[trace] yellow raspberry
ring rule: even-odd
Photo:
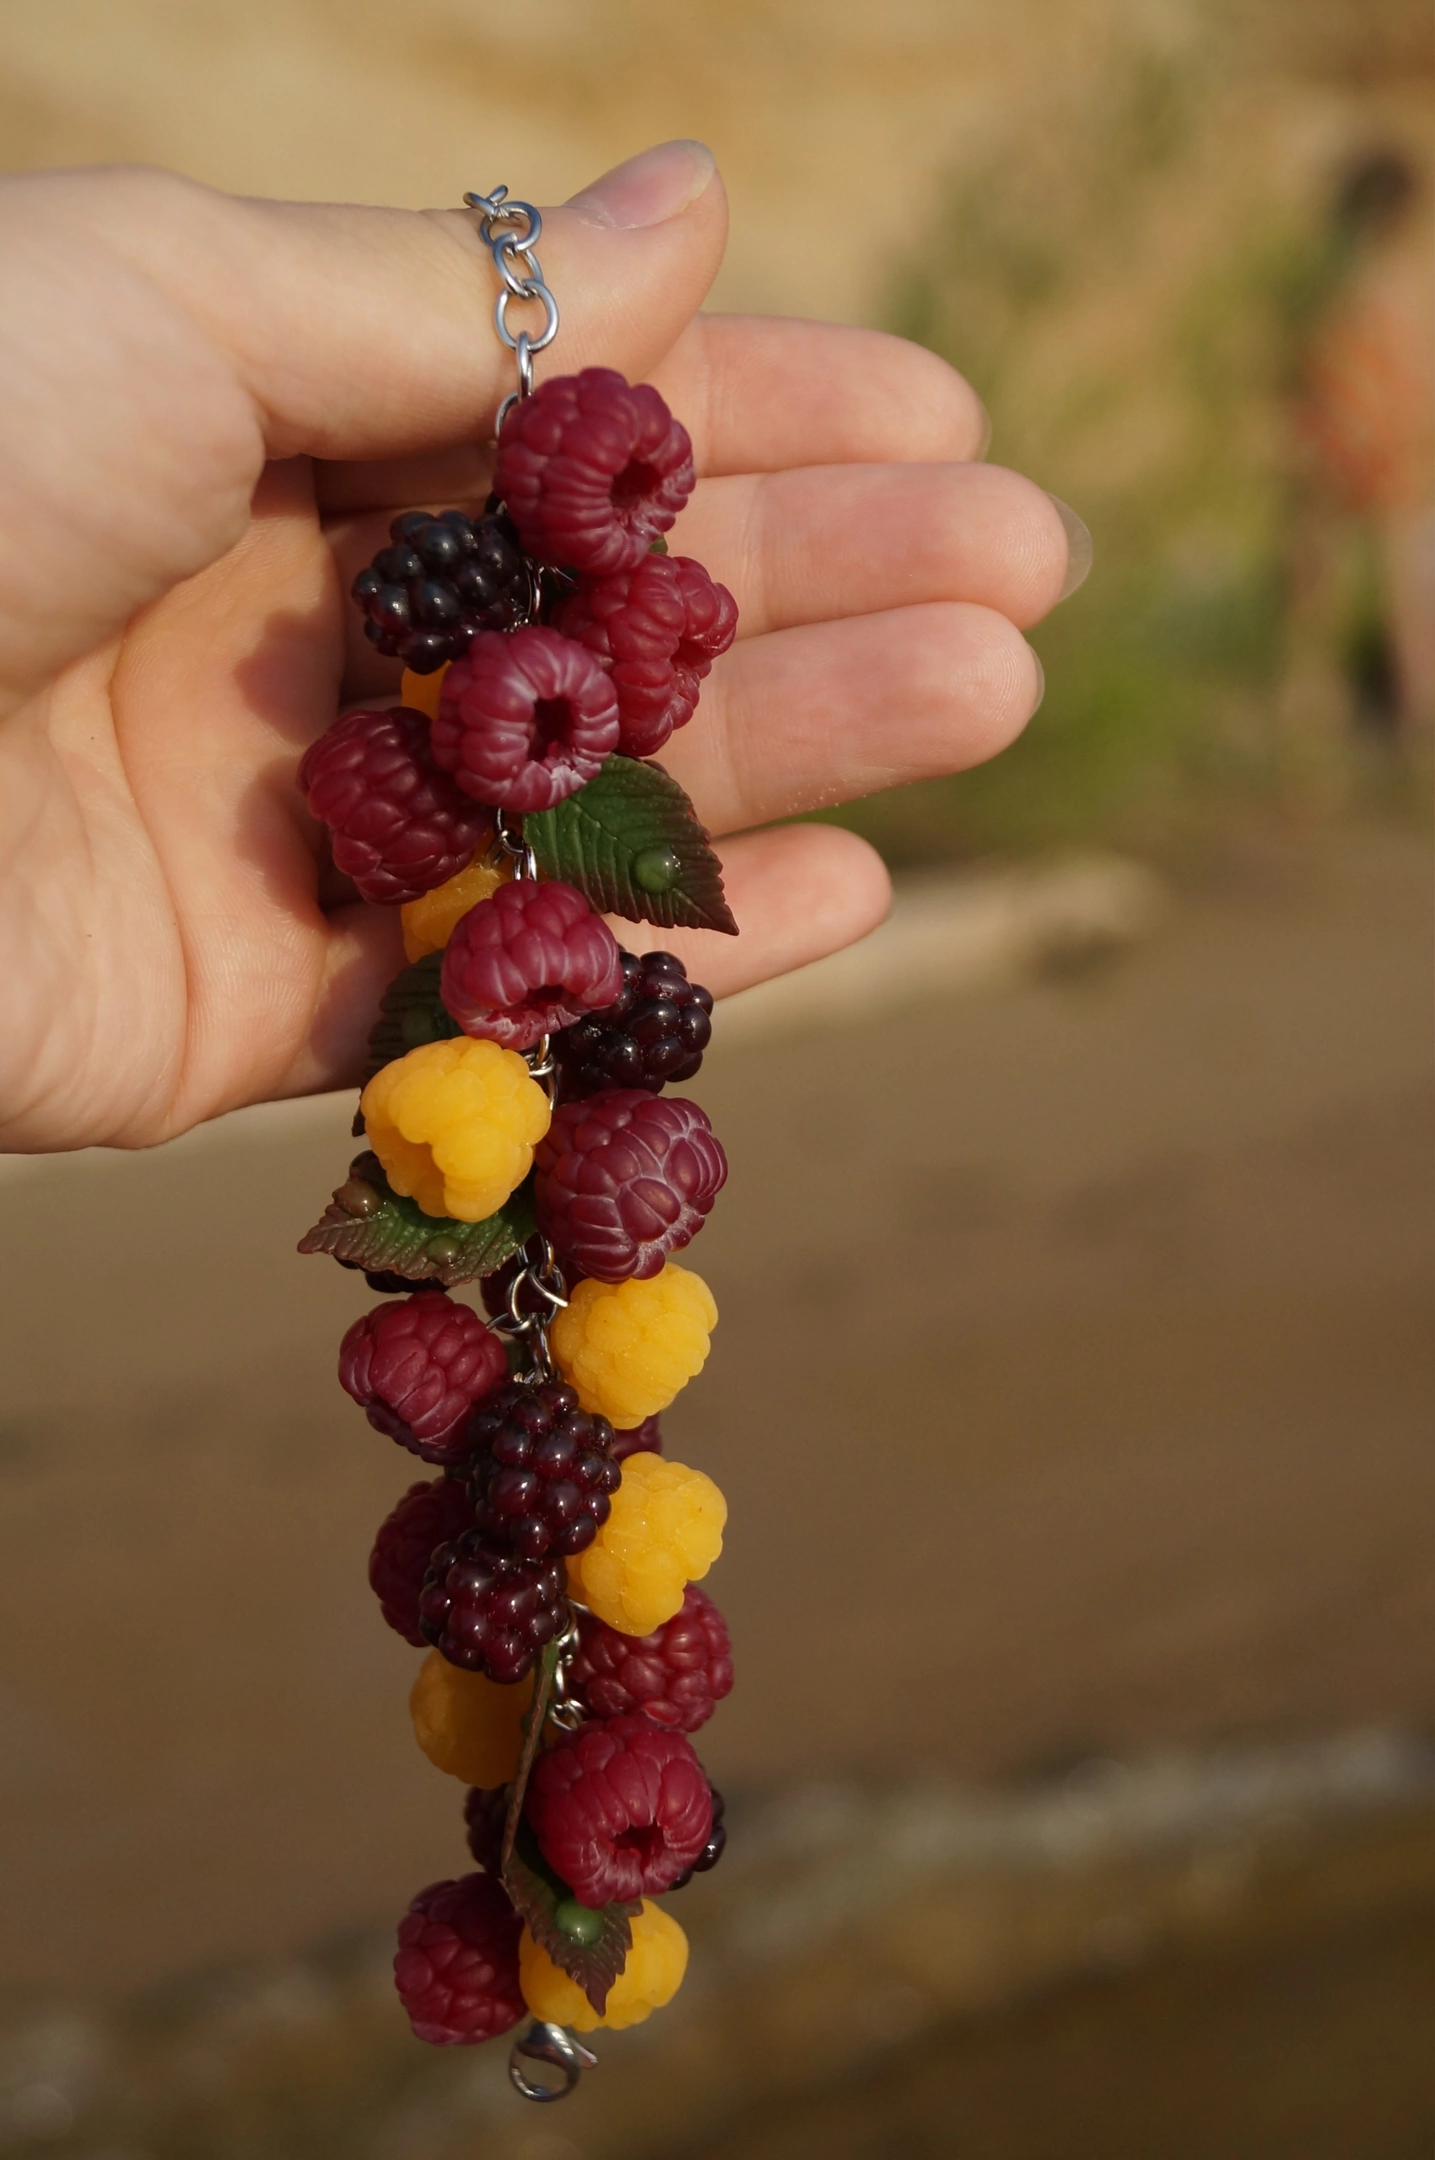
[[[611,1284],[587,1278],[577,1284],[567,1308],[558,1314],[551,1329],[552,1350],[565,1376],[578,1391],[583,1409],[604,1416],[616,1427],[628,1430],[669,1405],[685,1383],[700,1371],[708,1354],[710,1334],[719,1317],[714,1299],[701,1277],[669,1260],[656,1276]]]
[[[626,1635],[645,1636],[674,1616],[682,1607],[685,1584],[705,1575],[721,1550],[727,1507],[719,1488],[701,1472],[655,1453],[641,1452],[627,1458],[608,1518],[586,1550],[568,1561],[569,1590],[603,1622]]]
[[[413,1198],[424,1213],[478,1223],[495,1212],[529,1173],[535,1146],[549,1127],[550,1103],[520,1055],[488,1041],[459,1038],[423,1044],[381,1069],[362,1091],[361,1107],[368,1139],[395,1191]]]
[[[448,663],[434,672],[420,675],[406,668],[402,674],[400,688],[400,701],[406,708],[419,711],[432,720],[437,716],[443,681],[448,671]]]
[[[507,1783],[517,1770],[521,1745],[521,1726],[533,1696],[533,1674],[512,1685],[499,1685],[483,1674],[459,1669],[433,1649],[422,1663],[410,1697],[410,1710],[419,1747],[437,1767],[471,1785],[491,1788]]]
[[[675,1995],[684,1977],[689,1955],[686,1936],[676,1920],[652,1901],[644,1898],[640,1912],[631,1919],[632,1942],[623,1971],[610,1989],[603,2014],[599,2016],[575,1981],[562,1971],[524,1927],[519,1944],[520,1989],[531,2013],[538,2018],[584,2033],[602,2027],[619,2030],[644,2021],[653,2010],[664,2007]]]
[[[512,868],[491,863],[482,852],[470,865],[439,886],[400,907],[400,917],[406,956],[411,964],[431,952],[444,949],[459,919],[509,880]]]

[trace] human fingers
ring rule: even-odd
[[[240,537],[265,457],[388,458],[487,437],[514,364],[491,330],[496,274],[470,215],[238,200],[162,172],[116,170],[11,176],[0,183],[0,276],[7,298],[0,338],[0,685],[16,703],[170,587],[214,561]],[[650,371],[701,302],[722,253],[727,209],[709,152],[681,143],[647,153],[604,178],[545,223],[541,260],[562,300],[565,365],[601,360],[636,378]]]
[[[988,432],[986,413],[972,388],[943,359],[909,342],[877,331],[824,323],[753,316],[697,315],[650,376],[691,434],[699,474],[731,474],[824,464],[974,459],[982,455]],[[354,462],[321,468],[318,484],[319,505],[325,513],[388,510],[485,494],[493,461],[485,442],[470,441],[389,461]]]
[[[996,755],[1018,734],[1041,698],[1041,669],[1033,651],[1004,615],[967,603],[937,603],[769,633],[735,647],[716,667],[705,688],[699,721],[670,739],[660,759],[686,789],[709,828],[720,835],[970,766]]]
[[[740,640],[775,629],[932,601],[965,600],[993,608],[1023,628],[1034,624],[1079,581],[1090,561],[1089,540],[1079,520],[1033,483],[1001,467],[962,465],[825,467],[702,482],[672,533],[673,549],[695,557],[738,598]],[[386,513],[332,521],[328,534],[345,588],[388,537]],[[362,635],[362,621],[352,609],[346,621],[346,695],[356,698],[397,688],[397,675]]]
[[[670,536],[674,552],[696,556],[739,600],[739,636],[930,601],[960,599],[993,608],[1024,628],[1036,622],[1064,595],[1073,560],[1067,527],[1052,497],[1019,474],[982,463],[821,467],[703,482]]]
[[[117,201],[103,205],[107,237],[185,304],[233,358],[264,419],[268,453],[351,460],[412,454],[490,432],[496,405],[512,386],[514,358],[493,333],[490,317],[499,286],[474,214],[231,199],[182,184],[161,231]],[[545,276],[561,304],[564,369],[600,362],[633,377],[646,376],[676,339],[700,303],[718,267],[726,234],[726,202],[711,154],[699,143],[662,144],[614,169],[566,205],[545,211],[540,245]],[[540,328],[541,314],[514,307],[511,326]]]

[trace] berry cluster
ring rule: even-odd
[[[385,655],[399,657],[414,674],[429,674],[463,654],[479,631],[503,629],[518,619],[527,594],[527,577],[516,534],[506,518],[490,515],[474,518],[452,508],[436,515],[421,511],[403,513],[390,525],[390,542],[354,580],[351,593],[365,616],[365,636]]]
[[[601,917],[612,896],[581,849],[567,878],[535,878],[519,825],[588,787],[612,753],[647,758],[692,717],[703,679],[736,632],[732,595],[662,543],[695,484],[690,441],[655,390],[591,368],[547,383],[506,415],[485,513],[409,511],[353,588],[372,644],[408,667],[400,705],[345,714],[305,754],[298,779],[311,813],[329,827],[333,860],[368,900],[400,908],[410,968],[386,994],[389,1033],[359,1102],[367,1167],[341,1191],[344,1240],[331,1249],[386,1296],[344,1334],[338,1377],[373,1427],[442,1473],[408,1488],[377,1532],[368,1571],[385,1622],[426,1656],[410,1697],[415,1736],[430,1761],[468,1786],[464,1828],[476,1872],[421,1891],[400,1926],[395,1982],[418,2037],[443,2046],[506,2032],[526,2012],[582,2030],[635,2023],[672,1997],[687,1962],[683,1930],[651,1900],[713,1864],[723,1845],[722,1809],[689,1740],[733,1685],[723,1617],[696,1583],[720,1552],[726,1504],[708,1477],[663,1455],[657,1415],[703,1364],[717,1310],[704,1282],[673,1259],[699,1231],[726,1176],[726,1155],[699,1106],[662,1090],[695,1074],[710,1040],[712,998],[669,952],[625,953]],[[562,1886],[557,1903],[527,1903],[535,1871]],[[477,1279],[492,1326],[450,1286]]]
[[[577,1392],[560,1382],[533,1387],[514,1383],[495,1394],[474,1417],[470,1433],[478,1448],[472,1485],[478,1526],[490,1538],[524,1559],[540,1559],[548,1553],[573,1555],[588,1546],[610,1513],[610,1496],[618,1489],[622,1473],[610,1454],[613,1432],[607,1420],[578,1408]]]
[[[639,958],[621,950],[622,988],[612,1002],[565,1027],[553,1045],[564,1100],[573,1100],[613,1088],[643,1088],[655,1092],[667,1083],[687,1081],[697,1073],[711,1036],[712,995],[703,986],[689,982],[684,964],[672,954],[654,951]]]

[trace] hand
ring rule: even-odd
[[[396,695],[398,670],[364,643],[345,588],[400,508],[481,502],[494,413],[513,366],[491,331],[493,271],[469,215],[231,200],[163,173],[106,169],[0,181],[0,829],[0,955],[5,983],[0,1148],[151,1145],[234,1106],[352,1082],[380,991],[402,962],[396,914],[337,890],[294,779],[299,756],[341,705]],[[773,818],[974,763],[1010,741],[1039,699],[1039,667],[1021,635],[1063,593],[1069,546],[1058,510],[1031,482],[979,463],[984,417],[972,390],[934,356],[876,332],[697,313],[723,252],[726,203],[706,151],[672,144],[630,162],[545,220],[541,260],[564,313],[551,373],[600,362],[655,382],[693,434],[701,482],[673,537],[737,594],[741,641],[712,673],[697,718],[664,755],[717,835],[741,938],[670,935],[718,992],[788,969],[864,935],[886,911],[886,875],[864,842],[825,826],[759,829]]]

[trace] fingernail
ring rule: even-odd
[[[1066,532],[1068,543],[1068,562],[1066,574],[1058,598],[1058,603],[1068,597],[1083,584],[1091,569],[1093,558],[1093,544],[1090,530],[1076,512],[1060,499],[1051,494],[1051,500]]]
[[[974,461],[984,460],[990,447],[993,431],[993,421],[990,413],[983,404],[981,408],[981,425],[979,443],[974,453]]]
[[[1029,648],[1036,675],[1036,694],[1030,710],[1029,719],[1039,709],[1044,700],[1046,684],[1045,670],[1042,661],[1034,649]]]
[[[706,190],[716,170],[713,154],[701,141],[675,140],[649,149],[618,165],[572,198],[568,207],[576,209],[584,222],[619,229],[634,229],[659,224],[682,212]]]

